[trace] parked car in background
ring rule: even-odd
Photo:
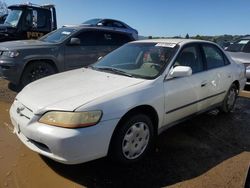
[[[51,76],[32,83],[25,87],[17,96],[10,110],[11,119],[16,134],[23,143],[31,149],[43,155],[63,163],[72,164],[81,163],[110,155],[119,162],[130,163],[138,161],[149,151],[153,144],[154,138],[164,130],[192,116],[216,107],[226,113],[232,111],[239,92],[245,85],[245,70],[243,65],[234,63],[219,46],[213,43],[199,40],[175,39],[162,39],[158,40],[146,40],[136,41],[126,44],[107,55],[91,66]]]
[[[232,58],[236,62],[244,64],[246,69],[246,74],[247,80],[246,85],[250,85],[250,37],[245,37],[238,40],[226,48],[226,50]]]
[[[19,84],[24,86],[33,81],[38,79],[55,73],[87,66],[97,61],[98,57],[103,56],[120,46],[135,39],[130,35],[123,32],[115,31],[110,29],[97,27],[64,27],[48,34],[38,40],[29,40],[6,42],[0,44],[0,50],[1,54],[0,59],[0,76],[15,84]]]
[[[131,27],[125,23],[121,21],[112,19],[106,19],[94,18],[96,19],[91,19],[86,21],[79,25],[84,26],[82,25],[87,26],[102,27],[113,28],[111,29],[119,31],[123,32],[130,33],[136,41],[138,38],[138,31],[135,29]],[[73,25],[64,25],[66,27],[71,26]]]

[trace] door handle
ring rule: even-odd
[[[203,81],[201,84],[201,87],[205,87],[207,85],[207,81]]]

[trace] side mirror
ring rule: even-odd
[[[69,45],[75,46],[80,45],[80,39],[78,38],[74,38],[74,37],[70,39]]]
[[[103,26],[103,23],[97,23],[97,26]]]
[[[169,76],[173,78],[184,77],[190,76],[192,75],[192,71],[191,67],[185,66],[177,66],[175,67],[170,71]]]

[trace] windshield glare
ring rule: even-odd
[[[14,9],[12,9],[9,13],[4,23],[5,24],[7,24],[13,27],[16,27],[22,14],[22,10]]]
[[[166,47],[166,43],[162,46],[156,43],[131,43],[123,46],[112,52],[103,58],[91,67],[95,68],[93,69],[101,70],[101,69],[105,70],[108,68],[119,70],[128,74],[134,77],[138,77],[148,79],[152,79],[156,77],[163,71],[166,66],[170,61],[177,49],[173,47]]]
[[[100,19],[90,19],[92,20],[88,20],[82,23],[82,24],[95,25],[100,21],[102,20]]]
[[[78,30],[72,28],[68,28],[64,27],[65,28],[61,28],[50,33],[40,38],[39,40],[46,42],[54,43],[58,43],[63,41],[69,37],[70,36]]]

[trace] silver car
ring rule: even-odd
[[[245,65],[246,70],[246,74],[247,80],[246,85],[250,85],[250,35],[249,37],[245,37],[238,40],[229,46],[226,50],[235,62],[242,63]]]

